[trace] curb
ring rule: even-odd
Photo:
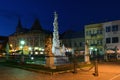
[[[68,73],[73,71],[71,70],[67,70],[65,71],[53,72],[53,75],[57,74]]]
[[[7,64],[6,66],[5,64],[5,66],[18,68],[26,70],[35,72],[40,73],[52,75],[59,74],[72,72],[73,70],[60,71],[56,72],[52,72],[48,71],[40,70],[29,68],[22,67],[20,66],[12,65],[12,66]]]

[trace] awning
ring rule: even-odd
[[[113,50],[106,50],[106,53],[111,54],[116,52]]]

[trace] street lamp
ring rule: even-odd
[[[29,51],[33,50],[32,49],[32,47],[29,47]]]
[[[89,48],[90,50],[90,58],[93,58],[93,49],[95,48],[91,47]]]
[[[20,43],[22,45],[26,44],[24,43],[26,42],[22,40]]]
[[[22,49],[22,53],[23,55],[23,50],[25,42],[26,41],[21,40],[23,41],[20,41],[20,46],[21,44],[20,48]]]
[[[74,58],[73,60],[74,68],[74,73],[77,73],[77,55],[78,55],[75,51],[73,59]]]
[[[23,50],[25,42],[23,39],[21,42],[20,40],[20,46],[21,44],[20,48],[22,49],[21,58],[21,62],[24,63],[24,55]]]
[[[93,50],[93,47],[90,47],[91,50]]]
[[[95,71],[94,76],[98,76],[98,67],[97,56],[98,56],[97,53],[97,49],[95,47],[95,53],[96,51],[95,56]]]

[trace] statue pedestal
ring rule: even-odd
[[[85,47],[85,53],[84,57],[85,59],[85,63],[90,64],[90,55],[89,51],[88,42],[86,42]]]
[[[91,63],[89,58],[89,54],[86,54],[85,57],[85,63],[90,64]]]
[[[56,56],[55,55],[54,60],[55,65],[59,65],[66,64],[69,62],[68,57],[64,56]]]
[[[56,66],[54,64],[54,56],[49,56],[47,57],[46,58],[46,67],[50,67],[52,69],[56,69]]]

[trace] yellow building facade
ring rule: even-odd
[[[86,25],[85,28],[85,41],[88,45],[88,49],[89,51],[88,52],[92,57],[97,54],[98,55],[103,55],[104,53],[104,49],[103,45],[104,47],[103,40],[104,37],[103,32],[103,28],[101,23],[99,24],[94,24]]]

